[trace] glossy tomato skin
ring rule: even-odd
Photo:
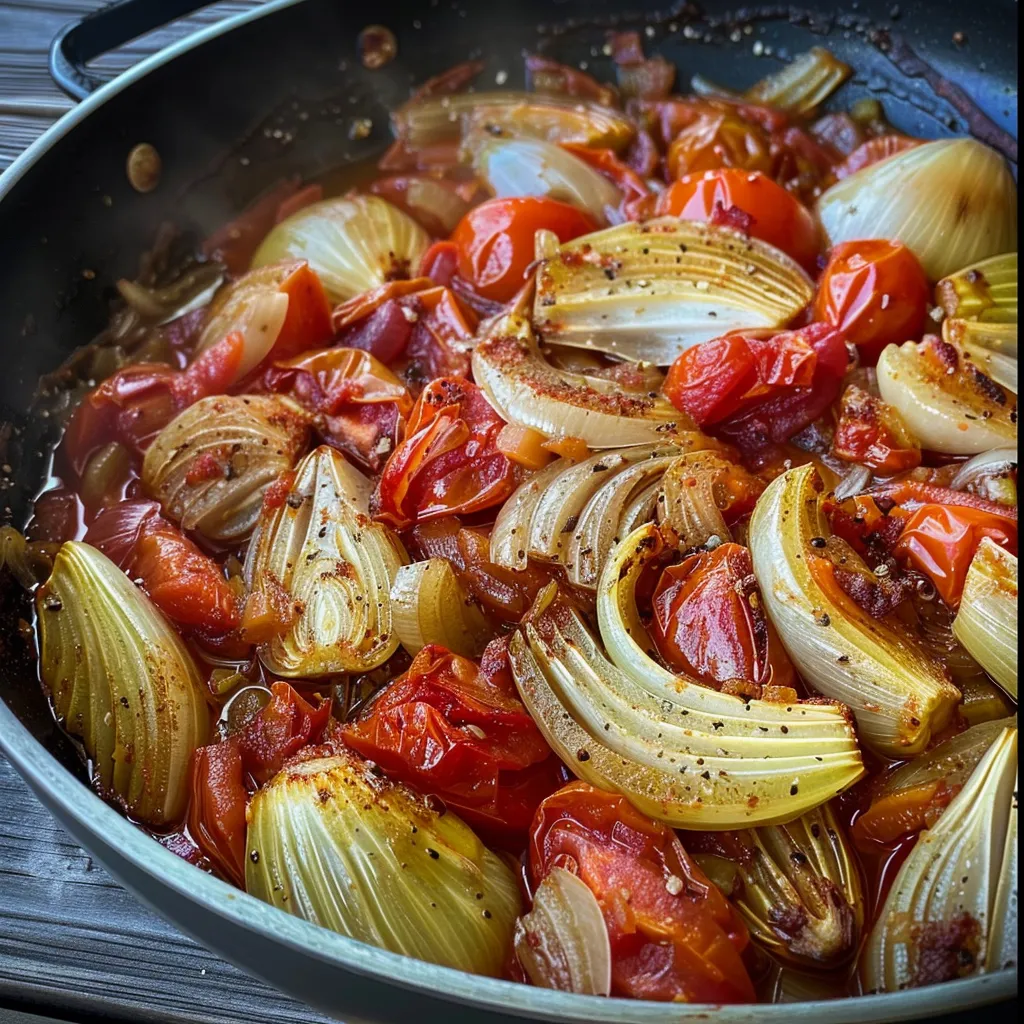
[[[496,446],[497,436],[504,424],[475,383],[455,378],[438,378],[425,387],[410,416],[405,439],[391,455],[383,470],[375,498],[375,517],[398,529],[444,515],[474,512],[500,504],[515,488],[518,478],[514,465]]]
[[[343,742],[379,766],[392,778],[409,784],[424,794],[437,796],[474,826],[499,840],[525,835],[539,803],[559,786],[563,778],[561,767],[518,697],[500,650],[485,657],[483,669],[438,645],[427,645],[416,656],[407,672],[389,684],[358,719],[342,728]]]
[[[839,418],[832,445],[833,455],[846,461],[862,464],[882,475],[889,475],[913,469],[920,465],[922,457],[920,447],[903,423],[896,410],[868,392],[851,384],[842,395]]]
[[[779,647],[772,653],[780,664],[773,667],[769,655],[769,625],[763,612],[749,550],[738,543],[724,543],[713,550],[692,555],[663,571],[652,597],[651,635],[660,655],[671,668],[721,690],[725,683],[731,691],[760,698],[762,684],[790,685],[793,669]]]
[[[814,318],[842,330],[849,342],[857,346],[863,364],[874,365],[884,347],[891,343],[900,344],[920,337],[924,329],[930,295],[927,277],[913,253],[900,242],[884,240],[863,240],[842,243],[834,248],[819,282],[813,309]]]
[[[799,201],[761,172],[729,167],[700,174],[685,175],[660,194],[656,207],[657,214],[675,216],[688,220],[712,221],[718,211],[717,218],[728,217],[731,210],[741,211],[750,218],[747,233],[783,251],[807,269],[813,268],[820,248],[819,232],[811,213]]]
[[[528,875],[535,888],[554,866],[572,871],[594,892],[604,915],[612,951],[612,995],[661,1001],[725,1003],[753,1002],[756,994],[740,955],[750,942],[746,929],[722,893],[711,883],[688,854],[672,830],[643,816],[624,798],[576,780],[542,802],[532,824]]]
[[[987,537],[1016,555],[1017,549],[1017,525],[1005,518],[976,508],[926,504],[911,513],[894,549],[895,556],[928,576],[935,585],[944,602],[952,608],[958,607],[969,567],[982,539]]]
[[[191,766],[191,797],[187,818],[189,834],[199,849],[226,878],[244,889],[245,867],[245,852],[247,829],[245,814],[248,795],[244,782],[244,766],[238,743],[231,740],[196,749]]]
[[[562,243],[595,230],[596,226],[587,215],[566,203],[544,198],[523,197],[489,200],[466,214],[450,238],[458,248],[458,273],[484,298],[501,303],[511,300],[524,283],[525,272],[534,259],[534,236],[536,231],[546,229],[554,232]]]
[[[736,443],[746,457],[755,458],[773,445],[782,444],[823,414],[838,395],[849,362],[844,336],[830,325],[815,323],[793,331],[737,331],[686,349],[671,366],[663,389],[674,406],[689,414],[702,429]]]

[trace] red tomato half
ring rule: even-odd
[[[607,925],[612,954],[612,995],[661,1001],[724,1003],[752,1002],[756,995],[740,955],[749,943],[746,928],[721,892],[706,877],[670,828],[645,818],[623,797],[577,782],[572,782],[542,802],[534,820],[529,855],[530,878],[535,887],[553,867],[562,867],[576,874],[595,893]]]
[[[772,444],[781,444],[818,418],[837,397],[849,361],[843,335],[828,325],[816,323],[798,330],[773,333],[766,331],[734,332],[684,350],[671,366],[663,391],[676,407],[690,415],[700,427],[736,443],[746,454],[756,454]]]
[[[472,662],[436,645],[427,645],[416,655],[409,670],[382,691],[361,718],[344,726],[342,739],[360,754],[378,764],[389,776],[440,798],[472,824],[492,831],[524,833],[540,801],[562,782],[560,765],[519,699],[502,657],[503,647],[485,661],[486,673]]]
[[[658,215],[672,215],[688,220],[711,221],[716,218],[730,220],[737,226],[742,219],[729,212],[735,210],[748,216],[746,233],[784,251],[804,267],[813,268],[820,247],[818,229],[810,212],[796,199],[763,173],[736,168],[723,168],[701,174],[685,175],[660,194],[656,208]]]
[[[406,438],[388,459],[379,482],[376,498],[376,517],[399,529],[443,515],[475,512],[501,503],[515,488],[517,477],[513,463],[495,447],[497,436],[504,424],[477,386],[462,379],[440,378],[426,386],[410,416]]]
[[[791,685],[793,669],[778,643],[769,652],[769,626],[761,606],[749,550],[739,544],[726,543],[709,552],[696,554],[664,569],[652,597],[651,634],[659,653],[669,666],[718,689],[730,683],[730,690],[759,698],[762,684]],[[745,689],[742,683],[753,684]]]
[[[573,206],[551,199],[527,197],[489,200],[466,214],[451,236],[458,249],[458,273],[484,298],[499,302],[508,302],[523,285],[526,271],[535,258],[534,239],[536,231],[546,229],[555,233],[562,243],[596,230],[592,220]]]
[[[928,576],[947,605],[954,608],[959,605],[968,569],[982,539],[987,537],[1016,555],[1017,549],[1017,532],[1015,524],[1002,517],[975,508],[928,504],[920,507],[910,515],[895,547],[894,554]]]
[[[834,248],[819,283],[814,305],[814,318],[839,328],[850,342],[858,347],[862,361],[873,366],[885,345],[917,339],[922,334],[930,295],[925,273],[911,251],[900,242],[881,240],[862,240],[842,243]]]

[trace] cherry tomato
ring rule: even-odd
[[[214,634],[226,634],[237,628],[240,621],[240,598],[229,584],[216,562],[201,550],[173,524],[161,516],[156,503],[147,501],[125,501],[102,511],[90,525],[84,539],[98,548],[133,578],[141,579],[143,589],[162,612],[178,625]]]
[[[517,624],[529,609],[537,595],[552,579],[547,572],[532,563],[522,570],[497,565],[490,560],[489,535],[484,529],[463,527],[456,517],[448,516],[415,526],[410,533],[411,545],[419,558],[441,557],[446,559],[470,594],[486,613],[503,623]]]
[[[794,673],[785,655],[777,652],[778,667],[769,660],[769,627],[761,605],[749,551],[741,545],[726,542],[709,552],[692,555],[676,565],[669,566],[663,571],[653,594],[651,634],[660,655],[671,668],[718,689],[730,683],[730,692],[742,690],[749,696],[760,697],[762,684],[790,685]],[[736,686],[744,681],[749,687]]]
[[[501,640],[481,670],[476,664],[437,645],[427,645],[415,657],[408,671],[383,689],[360,718],[342,728],[343,742],[380,766],[391,777],[440,798],[472,824],[492,833],[525,832],[540,801],[562,783],[561,767],[518,697],[506,664]]]
[[[873,366],[885,345],[917,339],[923,331],[930,294],[925,273],[911,251],[900,242],[884,240],[863,240],[842,243],[834,248],[819,283],[813,309],[815,319],[831,324],[843,331],[848,341],[857,346],[863,362]]]
[[[402,435],[406,418],[412,410],[412,399],[403,383],[382,363],[368,352],[350,348],[339,347],[318,350],[289,361],[276,363],[264,375],[262,385],[270,391],[288,394],[316,417],[316,426],[323,439],[374,472],[378,472]]]
[[[307,701],[289,684],[281,681],[271,684],[271,700],[243,726],[236,736],[245,769],[257,784],[263,784],[279,771],[286,760],[305,747],[321,743],[330,720],[331,700],[322,700],[315,707]]]
[[[379,482],[376,497],[376,517],[399,529],[446,514],[475,512],[501,503],[516,486],[517,476],[513,463],[495,447],[497,436],[504,424],[476,385],[457,378],[439,378],[425,388],[411,414],[405,439],[388,459]]]
[[[925,504],[934,504],[975,509],[1003,519],[1015,527],[1018,517],[1017,507],[1002,505],[966,491],[957,491],[939,485],[908,478],[899,480],[873,489],[872,494],[878,498],[887,498],[899,505],[913,509]]]
[[[894,408],[862,389],[851,384],[842,395],[839,421],[833,438],[832,454],[840,459],[865,465],[879,474],[889,475],[916,468],[921,463],[921,449]]]
[[[661,1001],[724,1003],[752,1002],[756,995],[740,955],[750,942],[745,926],[720,891],[706,877],[670,828],[645,818],[622,797],[576,781],[566,786],[542,802],[534,819],[529,854],[530,881],[536,887],[555,866],[572,871],[592,890],[602,908],[612,951],[612,995]]]
[[[527,197],[489,200],[466,214],[452,235],[452,241],[459,247],[458,272],[482,297],[501,303],[509,301],[524,284],[526,270],[535,258],[534,239],[536,231],[546,229],[555,233],[562,243],[595,230],[595,225],[588,216],[572,206],[552,199]]]
[[[774,444],[781,444],[818,418],[837,397],[849,358],[842,334],[826,324],[815,323],[798,330],[773,333],[769,331],[734,332],[684,350],[670,368],[663,391],[676,407],[690,415],[700,427],[736,443],[745,454],[753,455]]]
[[[229,740],[196,749],[193,757],[191,771],[191,799],[187,816],[188,832],[198,848],[225,877],[236,885],[244,888],[247,825],[246,820],[247,791],[244,782],[243,762],[237,741]]]
[[[927,504],[911,513],[894,550],[895,556],[931,578],[944,602],[954,609],[959,605],[968,569],[982,539],[986,536],[1015,555],[1017,551],[1017,526],[1004,518],[974,508]]]
[[[813,268],[820,247],[818,229],[810,212],[796,199],[763,173],[736,168],[725,168],[700,174],[686,174],[659,195],[656,210],[659,215],[673,215],[683,219],[710,221],[718,210],[720,217],[734,208],[750,217],[748,234],[784,251],[804,267]]]

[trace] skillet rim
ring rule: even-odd
[[[283,943],[296,952],[383,985],[393,985],[485,1011],[498,1011],[533,1019],[658,1024],[705,1018],[711,1010],[722,1024],[752,1024],[756,1021],[815,1023],[823,1013],[836,1024],[915,1019],[972,1008],[1011,998],[1017,992],[1017,971],[1010,969],[895,993],[796,1003],[723,1006],[710,1004],[673,1004],[577,995],[536,988],[509,981],[475,975],[382,950],[312,924],[269,905],[187,863],[132,824],[71,773],[35,738],[4,702],[0,700],[0,748],[44,803],[72,819],[80,830],[162,887],[249,933]],[[146,58],[85,98],[44,132],[0,176],[0,203],[50,149],[106,102],[154,70],[244,24],[264,18],[305,0],[268,0],[264,4],[204,28]],[[134,885],[126,886],[135,896],[142,896]],[[159,912],[174,923],[174,915]]]

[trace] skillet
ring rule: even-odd
[[[741,9],[726,4],[680,5],[608,0],[521,0],[515,5],[377,1],[371,10],[328,0],[278,0],[184,40],[101,89],[85,62],[198,3],[125,0],[66,30],[55,42],[51,66],[60,85],[84,102],[50,130],[0,180],[0,453],[3,520],[22,526],[32,498],[46,478],[47,422],[28,413],[38,380],[105,325],[113,281],[134,272],[137,255],[148,247],[163,220],[206,235],[278,179],[296,173],[308,178],[380,153],[388,139],[387,112],[407,97],[410,85],[470,56],[487,59],[483,82],[505,70],[510,87],[521,83],[524,48],[573,64],[585,58],[598,78],[611,77],[611,65],[599,52],[608,27],[652,27],[644,46],[677,63],[684,83],[693,72],[735,87],[747,86],[780,60],[822,43],[857,69],[840,101],[877,94],[898,129],[928,138],[972,132],[1016,162],[1016,5],[1008,0],[978,2],[965,17],[963,3],[850,1],[841,11],[825,1]],[[15,623],[25,612],[15,592],[0,592],[0,746],[67,830],[142,899],[211,949],[291,993],[351,1022],[459,1019],[500,1024],[514,1019],[661,1022],[706,1018],[710,1009],[576,997],[463,974],[364,946],[281,913],[194,869],[148,838],[89,791],[78,755],[55,727]],[[1016,991],[1016,973],[1004,972],[907,992],[831,1003],[714,1008],[714,1017],[727,1024],[758,1021],[889,1021],[926,1017],[1007,998]],[[356,56],[355,37],[370,19],[394,30],[399,57],[383,71],[365,71]],[[132,191],[123,169],[127,152],[143,140],[155,146],[164,161],[160,187],[146,196]],[[368,138],[351,140],[347,127],[356,116],[373,122]],[[761,42],[762,60],[752,57],[753,42]]]

